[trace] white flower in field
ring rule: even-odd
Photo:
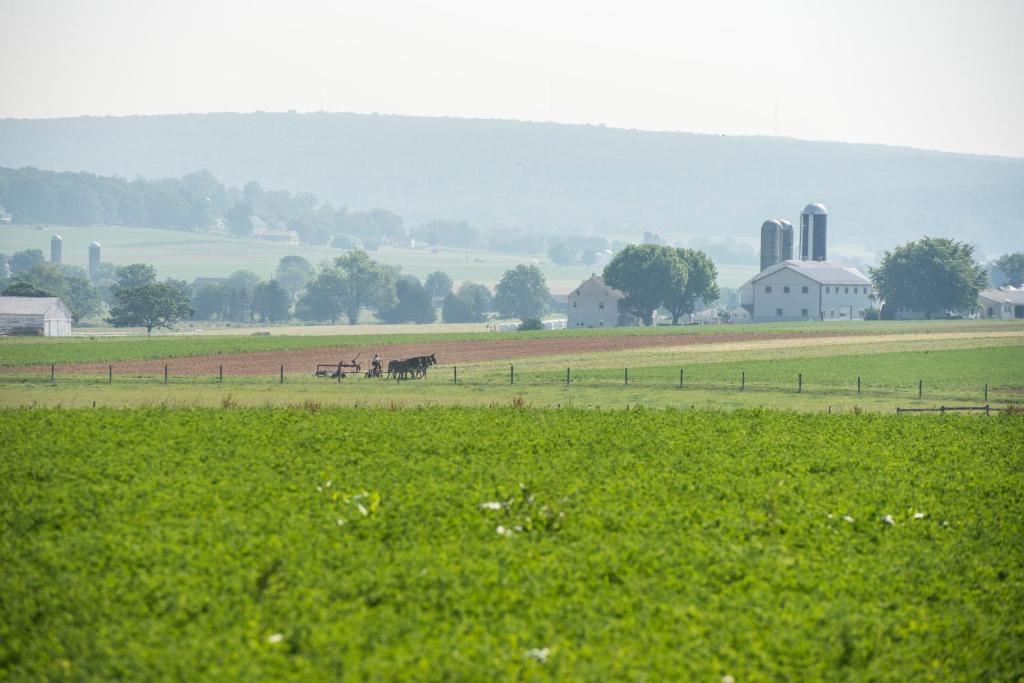
[[[528,650],[525,654],[526,658],[534,659],[541,663],[545,663],[550,653],[550,649],[546,647],[544,648],[536,648]]]
[[[913,515],[913,519],[917,520],[918,519],[923,519],[926,517],[925,513],[921,512],[917,512]]]
[[[338,526],[342,526],[346,524],[346,520],[342,518],[337,518],[336,522]]]
[[[895,520],[891,515],[887,514],[882,517],[882,521],[886,524],[892,526],[896,525],[895,524]]]
[[[326,481],[324,486],[329,489],[332,485],[332,480],[327,480],[329,481]]]
[[[283,634],[279,633],[274,633],[267,637],[267,642],[271,644],[275,644],[280,643],[283,639]]]
[[[828,513],[827,516],[828,519],[833,519],[834,515],[832,513]]]
[[[485,510],[501,510],[503,506],[502,503],[494,501],[480,503],[479,508]]]
[[[949,525],[948,521],[944,520],[941,523],[941,527],[945,528],[949,526]]]
[[[368,516],[368,511],[366,507],[362,504],[361,503],[357,503],[357,508],[361,514],[365,517]]]
[[[503,536],[512,536],[512,530],[508,529],[501,525],[496,527],[496,533]]]
[[[843,515],[843,520],[849,523],[853,523],[855,521],[853,517],[849,515]]]
[[[316,488],[317,492],[322,492],[323,490],[323,488],[322,487],[318,485]]]
[[[721,679],[722,683],[735,683],[735,680],[733,676],[726,674]]]

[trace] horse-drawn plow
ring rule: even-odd
[[[342,361],[335,364],[318,364],[314,376],[320,378],[340,379],[345,377],[349,374],[361,372],[362,368],[358,361],[359,353],[355,358],[348,362]]]
[[[422,378],[426,376],[428,368],[437,363],[435,355],[430,354],[403,359],[390,360],[385,371],[383,364],[373,364],[364,374],[364,378],[384,378],[402,380]],[[362,366],[358,361],[358,355],[351,361],[347,362],[343,361],[335,364],[318,364],[314,376],[320,378],[342,379],[351,374],[357,374],[362,372]]]

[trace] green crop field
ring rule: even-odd
[[[314,264],[342,255],[343,251],[325,246],[287,246],[254,239],[240,239],[214,234],[116,226],[50,226],[44,227],[6,226],[0,234],[0,252],[9,253],[26,249],[40,249],[48,255],[50,238],[57,233],[63,238],[63,261],[68,264],[86,266],[88,262],[88,245],[95,240],[102,244],[102,260],[122,265],[139,262],[152,263],[162,277],[174,277],[190,281],[196,277],[224,277],[237,270],[251,270],[265,278],[271,277],[279,260],[286,255],[301,255]],[[401,266],[403,271],[422,278],[436,270],[444,270],[457,282],[469,280],[493,286],[505,271],[521,263],[530,264],[537,256],[447,248],[437,250],[383,247],[371,253],[373,258],[387,264]],[[567,293],[592,274],[593,269],[583,266],[557,266],[546,261],[540,265],[553,292]],[[723,266],[719,268],[722,285],[737,287],[757,272],[756,266]]]
[[[319,409],[6,410],[0,421],[0,678],[12,680],[723,680],[1017,681],[1024,675],[1024,417],[827,415],[761,412],[615,411],[432,408],[419,410]]]
[[[238,335],[126,337],[105,336],[32,338],[26,337],[0,337],[0,367],[57,363],[106,362],[219,354],[372,345],[506,339],[558,339],[562,338],[661,335],[726,335],[805,334],[809,337],[822,334],[863,335],[953,333],[1024,332],[1024,321],[944,321],[829,323],[779,323],[748,325],[682,326],[583,329],[501,333],[489,332],[453,333],[449,332],[316,336],[266,336]]]

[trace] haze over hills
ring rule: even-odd
[[[830,210],[830,244],[855,243],[872,252],[926,234],[955,237],[979,245],[985,257],[1024,248],[1024,159],[964,155],[884,146],[805,141],[770,137],[730,137],[516,121],[325,113],[203,114],[0,121],[0,166],[25,166],[152,178],[183,175],[204,168],[231,185],[255,179],[266,187],[309,192],[356,211],[382,206],[403,216],[408,227],[437,218],[466,219],[481,227],[599,233],[608,236],[637,236],[650,229],[677,241],[696,236],[755,240],[762,220],[772,217],[794,220],[806,202],[824,202]]]

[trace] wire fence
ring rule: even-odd
[[[193,366],[178,373],[170,363],[164,365],[161,372],[120,371],[112,364],[101,374],[65,373],[54,363],[47,373],[0,373],[0,385],[64,385],[85,386],[127,384],[136,386],[169,385],[311,385],[328,386],[332,384],[348,386],[370,382],[385,386],[449,385],[453,387],[556,387],[590,389],[702,390],[719,392],[786,393],[796,395],[962,401],[1002,402],[1006,403],[1024,400],[1024,387],[1007,386],[981,380],[940,380],[894,381],[888,378],[853,376],[844,378],[822,377],[799,371],[787,380],[740,371],[733,376],[715,372],[706,365],[689,368],[668,369],[663,366],[615,369],[589,368],[554,370],[549,365],[511,364],[506,367],[440,365],[429,368],[425,377],[387,378],[368,378],[361,372],[332,377],[315,377],[313,373],[287,369],[282,364],[273,373],[226,374],[223,366],[213,366],[198,374]]]

